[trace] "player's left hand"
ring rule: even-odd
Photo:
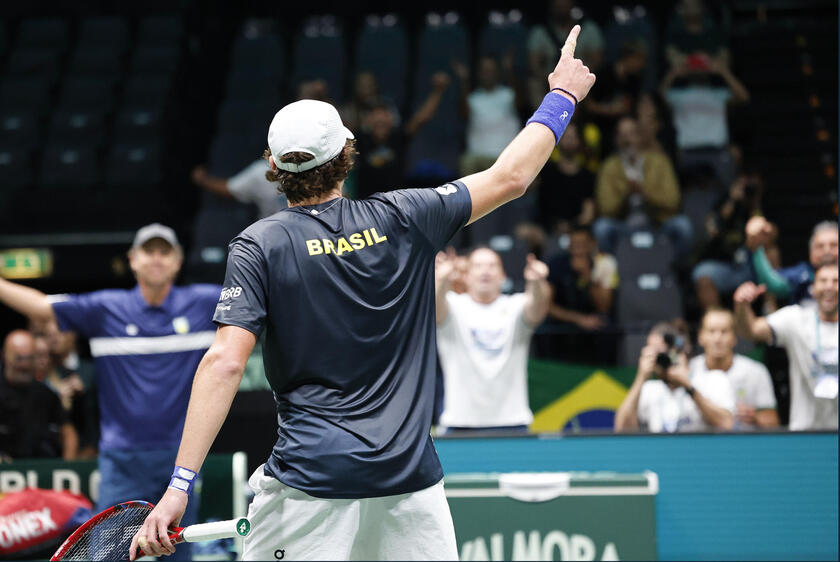
[[[548,276],[549,270],[547,265],[536,258],[534,254],[528,254],[526,261],[526,265],[523,274],[525,281],[540,281],[545,280]]]
[[[135,560],[138,549],[142,549],[145,554],[156,556],[173,554],[176,548],[169,538],[168,529],[179,524],[187,505],[189,495],[180,491],[168,488],[162,498],[146,518],[142,526],[133,537],[129,553],[129,560]]]

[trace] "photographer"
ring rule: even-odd
[[[653,327],[641,352],[635,381],[615,414],[615,431],[645,430],[651,432],[675,432],[729,430],[734,426],[735,397],[730,382],[722,371],[709,371],[690,379],[684,337],[670,324],[661,323]]]

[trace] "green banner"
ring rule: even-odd
[[[655,560],[657,555],[654,500],[658,485],[655,474],[635,475],[555,473],[546,481],[544,473],[507,475],[515,478],[518,483],[506,486],[503,482],[506,475],[453,475],[446,478],[447,495],[455,526],[460,560]]]

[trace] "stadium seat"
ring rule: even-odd
[[[122,100],[123,104],[130,106],[145,105],[152,107],[162,108],[167,100],[172,85],[171,79],[168,75],[160,74],[136,74],[130,76],[125,82],[123,88]]]
[[[407,162],[408,176],[415,180],[424,181],[445,181],[457,176],[459,157],[462,151],[464,123],[458,108],[458,84],[452,84],[443,95],[436,115],[414,137],[409,147]],[[412,103],[415,112],[431,91],[431,78],[434,73],[440,71],[450,72],[452,59],[458,60],[466,65],[470,59],[466,31],[455,14],[441,15],[429,14],[426,25],[420,33],[418,44],[417,69],[413,76]]]
[[[226,200],[218,206],[204,206],[193,221],[191,250],[187,257],[186,274],[192,282],[201,282],[222,283],[224,279],[229,242],[251,222],[253,216],[250,208],[242,204]]]
[[[113,53],[122,53],[128,43],[129,37],[128,21],[120,17],[90,17],[82,19],[79,26],[78,35],[78,44],[80,49],[87,49],[93,47],[98,47]]]
[[[684,193],[682,199],[682,205],[684,212],[691,222],[695,236],[696,242],[700,242],[706,239],[706,229],[705,224],[708,213],[713,210],[715,204],[721,196],[721,192],[710,189],[687,189]]]
[[[621,325],[632,328],[661,321],[669,321],[682,316],[682,301],[681,292],[674,275],[670,273],[662,274],[656,272],[640,273],[626,273],[619,268],[621,282],[618,291],[618,300],[617,304],[618,320]]]
[[[27,77],[45,80],[51,86],[56,83],[59,72],[60,53],[53,49],[36,48],[32,49],[27,48],[23,49],[17,49],[10,54],[5,73],[10,76],[21,77]]]
[[[24,112],[4,111],[0,113],[0,148],[7,150],[28,150],[34,148],[40,140],[39,135],[41,129],[39,119],[37,115]],[[2,179],[5,181],[6,177]]]
[[[408,60],[408,38],[404,27],[397,16],[391,14],[383,16],[369,16],[357,39],[356,48],[356,73],[367,71],[372,72],[376,77],[382,94],[392,100],[401,111],[405,107]]]
[[[347,51],[341,26],[333,16],[312,17],[305,22],[302,29],[295,39],[293,51],[293,74],[292,87],[296,88],[299,83],[310,80],[321,79],[327,83],[329,95],[335,103],[340,104],[344,96],[344,92]]]
[[[130,64],[130,70],[132,74],[150,74],[167,75],[173,73],[176,69],[180,60],[181,52],[179,47],[175,45],[151,46],[141,46],[132,49],[133,52]]]
[[[656,31],[644,7],[638,6],[631,10],[620,6],[614,6],[611,19],[604,32],[605,40],[605,61],[612,63],[619,57],[622,46],[628,41],[641,39],[647,44],[647,63],[642,74],[641,84],[644,91],[652,91],[656,89],[659,77],[657,73],[659,66],[658,56],[659,48]]]
[[[120,74],[124,65],[119,52],[110,49],[99,45],[93,45],[75,50],[71,57],[69,68],[70,75],[85,75],[116,76]]]
[[[499,60],[510,51],[514,57],[514,63],[517,73],[527,72],[527,30],[522,21],[522,13],[518,10],[512,10],[507,13],[492,11],[488,14],[487,21],[481,29],[479,37],[479,55],[492,57]]]
[[[48,144],[69,147],[79,147],[98,148],[104,144],[105,136],[105,123],[104,114],[100,111],[76,111],[58,110],[52,117],[49,132],[49,140]]]
[[[622,239],[617,246],[615,252],[619,273],[622,279],[634,277],[645,274],[657,274],[661,276],[665,276],[671,273],[671,265],[675,257],[673,248],[669,240],[664,235],[660,235],[650,230],[638,230],[629,234]]]
[[[125,186],[136,186],[149,187],[159,184],[161,180],[161,173],[160,150],[157,144],[134,144],[117,144],[108,154],[106,167],[105,182],[109,188]]]
[[[65,20],[56,18],[48,19],[33,19],[25,20],[20,23],[16,45],[18,48],[23,47],[50,47],[61,50],[67,45],[68,25]]]
[[[226,90],[226,100],[245,100],[252,102],[270,101],[279,105],[282,98],[283,88],[283,75],[270,66],[259,67],[252,66],[233,68],[228,72]]]
[[[533,200],[526,195],[503,206],[465,228],[465,232],[471,245],[487,244],[495,235],[513,235],[515,227],[522,222],[530,220],[532,213]]]
[[[279,108],[281,103],[279,100],[271,100],[265,99],[257,101],[233,100],[226,100],[219,109],[217,128],[217,134],[230,134],[247,135],[258,134],[264,136],[267,132],[268,126],[273,116]]]
[[[265,135],[255,139],[252,135],[221,134],[216,136],[211,145],[208,160],[208,171],[215,176],[229,177],[235,174],[262,156],[266,143]]]
[[[160,45],[164,44],[175,45],[179,44],[184,34],[184,27],[182,19],[177,16],[153,16],[142,19],[139,24],[137,38],[139,44],[149,44]]]
[[[235,41],[231,54],[230,65],[231,70],[250,67],[269,68],[281,74],[285,74],[287,63],[287,55],[284,41],[277,33],[255,34],[247,34],[242,33]]]
[[[67,188],[80,189],[87,189],[95,187],[99,182],[101,174],[99,169],[97,155],[94,150],[86,148],[71,148],[54,145],[48,145],[44,152],[44,156],[39,163],[40,171],[38,181],[39,185],[47,189],[63,189]]]
[[[498,235],[490,238],[487,242],[487,245],[498,253],[501,258],[503,267],[507,277],[502,289],[504,293],[508,293],[520,292],[524,290],[524,280],[523,273],[529,249],[525,242],[508,235]]]
[[[120,110],[116,116],[114,122],[114,138],[133,139],[139,142],[145,142],[158,138],[161,133],[162,125],[162,112],[153,104],[148,107],[141,106],[130,108]]]
[[[35,113],[43,113],[48,106],[51,97],[49,80],[44,77],[27,77],[23,78],[7,77],[0,85],[0,107],[5,111],[29,111]]]
[[[115,78],[103,76],[70,76],[64,80],[59,97],[59,105],[66,110],[90,110],[107,111],[114,103],[115,86],[116,82]]]
[[[20,188],[29,186],[33,184],[34,180],[32,165],[32,156],[30,151],[13,148],[0,148],[0,177],[4,178],[0,182],[0,193],[5,193],[7,197],[14,191]]]

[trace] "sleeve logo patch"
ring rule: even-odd
[[[231,287],[229,288],[224,288],[221,292],[220,296],[219,301],[222,301],[238,297],[242,294],[242,287]]]
[[[450,195],[456,193],[458,189],[457,187],[451,184],[446,185],[435,188],[435,190],[442,195]]]

